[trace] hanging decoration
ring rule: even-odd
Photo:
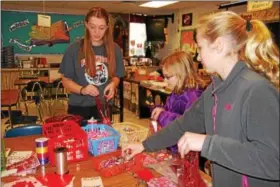
[[[30,23],[28,19],[25,19],[25,20],[13,23],[9,28],[9,31],[12,32],[19,28],[24,27],[28,25]]]
[[[2,29],[2,46],[14,46],[14,50],[15,54],[63,54],[69,45],[69,44],[74,42],[83,38],[85,29],[84,20],[84,15],[73,15],[57,13],[48,13],[44,8],[40,13],[30,12],[26,12],[10,11],[4,10],[0,12],[3,18],[1,23]],[[122,41],[122,34],[124,30],[128,30],[128,14],[119,14],[113,13],[113,19],[112,23],[114,23],[116,19],[120,19],[126,24],[122,24],[121,30],[114,30],[116,38],[115,42],[119,44],[119,46],[123,48],[124,51],[128,51],[128,50]],[[44,17],[48,16],[51,18],[48,22],[50,21],[50,26],[38,24],[38,14],[43,15]]]
[[[84,24],[83,20],[79,20],[79,21],[74,22],[72,25],[73,28],[77,28],[84,25]]]
[[[10,38],[9,43],[14,44],[15,44],[21,49],[25,51],[30,52],[31,51],[33,46],[29,46],[21,43],[21,42],[18,41],[18,39],[11,39]]]

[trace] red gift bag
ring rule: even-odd
[[[110,108],[106,99],[106,97],[103,97],[104,103],[102,103],[100,98],[101,97],[97,96],[95,98],[96,105],[100,116],[98,116],[102,119],[102,123],[105,124],[112,126],[110,125],[112,125],[111,121],[110,117],[111,119],[111,113]]]
[[[198,152],[189,152],[186,156],[185,154],[185,158],[180,161],[182,162],[181,169],[181,173],[178,177],[178,182],[180,187],[206,187],[206,185],[201,177],[199,169],[199,156]]]

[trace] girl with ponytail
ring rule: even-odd
[[[248,36],[245,46],[241,49],[241,53],[240,59],[247,63],[249,67],[261,75],[267,78],[275,87],[275,88],[279,90],[279,50],[277,46],[274,42],[271,33],[268,29],[264,23],[258,20],[248,20],[246,23],[247,34]]]
[[[125,74],[121,50],[119,46],[115,44],[113,40],[110,16],[105,9],[97,7],[92,7],[85,16],[84,25],[85,23],[85,35],[83,39],[72,44],[67,49],[62,60],[59,71],[62,75],[63,86],[71,92],[68,105],[68,113],[82,116],[86,119],[93,117],[96,119],[100,118],[99,111],[98,111],[94,97],[104,98],[108,101],[114,96],[116,88],[120,82],[120,78]],[[103,98],[100,102],[105,102]]]
[[[201,18],[197,27],[197,42],[203,65],[207,72],[212,73],[212,82],[193,106],[180,117],[156,134],[141,143],[131,144],[123,148],[124,153],[128,148],[132,150],[129,159],[136,154],[143,151],[155,151],[177,143],[179,152],[182,157],[191,151],[200,151],[201,155],[212,162],[212,181],[214,187],[274,187],[279,186],[279,50],[273,41],[272,35],[264,23],[258,20],[245,20],[234,12],[226,11],[210,15]]]

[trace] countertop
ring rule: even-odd
[[[23,71],[38,70],[51,70],[60,69],[57,67],[52,68],[50,67],[47,67],[43,68],[1,68],[1,71]]]

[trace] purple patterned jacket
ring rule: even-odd
[[[181,94],[177,94],[173,93],[168,97],[164,106],[165,111],[161,112],[158,118],[158,122],[161,127],[165,127],[178,117],[182,115],[184,111],[189,109],[192,105],[194,101],[195,101],[199,98],[203,91],[202,89],[187,89]],[[176,153],[177,151],[177,145],[170,147],[171,151]]]

